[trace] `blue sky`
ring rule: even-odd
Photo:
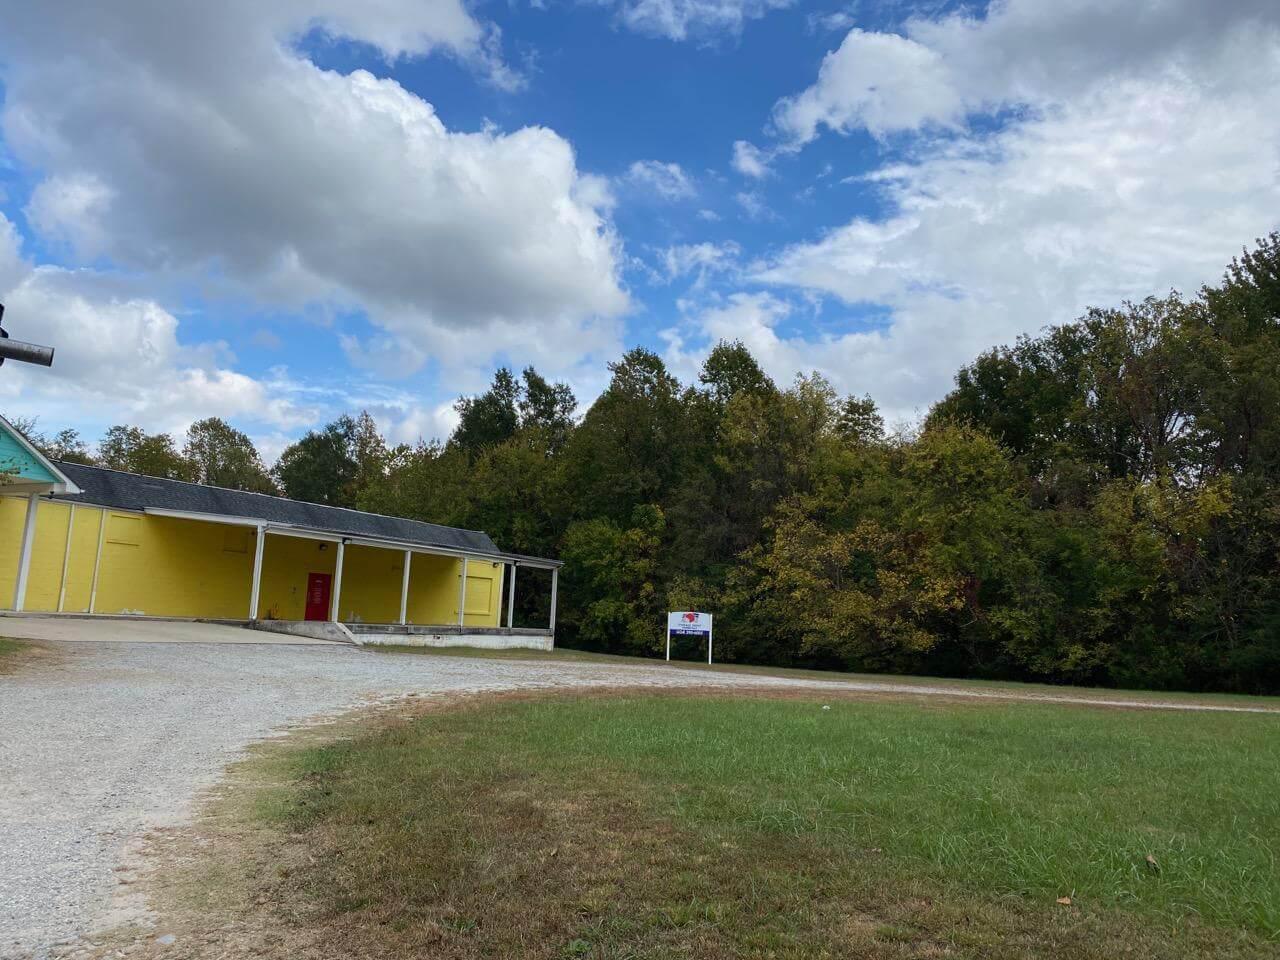
[[[909,423],[947,390],[954,370],[984,348],[1078,315],[1085,307],[1213,281],[1240,246],[1277,226],[1280,182],[1280,13],[1272,2],[1013,0],[992,4],[666,0],[467,4],[460,0],[162,2],[31,4],[0,0],[0,291],[12,335],[57,346],[54,370],[0,370],[0,411],[95,436],[117,421],[180,432],[197,416],[221,415],[247,430],[272,457],[293,437],[345,410],[368,408],[396,441],[446,434],[454,396],[482,389],[496,365],[535,365],[590,401],[607,380],[606,362],[636,343],[653,348],[686,380],[718,338],[742,338],[780,383],[816,369],[844,393],[872,393],[892,420]]]

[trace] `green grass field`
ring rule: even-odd
[[[347,732],[338,742],[290,745],[266,754],[270,786],[257,787],[251,807],[266,870],[249,873],[241,899],[283,939],[324,956],[662,958],[1274,956],[1280,953],[1280,727],[1275,717],[1007,704],[945,704],[876,700],[615,694],[483,702]]]
[[[1084,697],[1094,699],[1200,703],[1262,708],[1280,710],[1280,698],[1233,694],[1138,690],[1026,683],[1013,681],[961,679],[887,674],[870,674],[723,663],[708,665],[699,661],[674,660],[669,663],[657,658],[644,658],[559,648],[549,651],[518,649],[487,650],[468,647],[432,647],[380,644],[365,646],[365,650],[385,654],[464,657],[468,658],[579,663],[599,663],[620,666],[642,666],[699,671],[726,672],[754,676],[768,676],[832,682],[848,681],[946,687],[994,692]]]

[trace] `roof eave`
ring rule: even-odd
[[[335,542],[340,540],[348,544],[371,546],[378,548],[404,550],[448,556],[467,557],[514,563],[518,566],[557,569],[563,565],[561,561],[481,549],[469,549],[387,537],[374,537],[346,532],[259,519],[170,509],[144,507],[143,512],[150,515],[178,519],[260,528],[269,533]]]

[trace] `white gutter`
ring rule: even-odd
[[[219,523],[227,525],[253,527],[257,527],[263,522],[247,518],[231,517],[224,515],[146,507],[143,512],[150,515],[203,522]]]
[[[271,524],[265,524],[264,528],[267,533],[283,536],[332,543],[340,542],[345,539],[340,535],[317,532],[285,525]]]

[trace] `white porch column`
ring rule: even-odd
[[[108,515],[106,510],[99,510],[100,523],[93,572],[88,612],[91,614],[95,612],[97,592],[98,588],[101,560],[105,531]]]
[[[558,568],[553,567],[552,570],[549,629],[553,634],[556,626],[557,605],[558,583]]]
[[[260,587],[264,553],[266,531],[264,526],[259,524],[256,529],[256,539],[252,579],[249,620],[257,620],[260,598]]]
[[[514,602],[516,583],[516,578],[517,564],[513,562],[510,566],[511,572],[509,588],[507,613],[508,629],[514,628]]]
[[[338,539],[337,546],[334,577],[329,620],[336,623],[339,619],[340,603],[340,597],[343,573],[345,540]]]
[[[401,595],[399,617],[399,623],[404,626],[407,621],[407,606],[410,578],[412,550],[404,550],[404,556]]]
[[[459,627],[464,626],[466,593],[466,585],[468,570],[468,558],[464,555],[462,558],[458,610],[458,618],[457,622]]]
[[[24,608],[29,572],[30,561],[34,539],[37,513],[39,505],[39,494],[29,494],[19,555],[19,562],[14,590],[13,607],[14,611],[22,611]]]
[[[64,559],[62,567],[57,612],[63,612],[65,604],[66,585],[76,512],[76,504],[72,503],[70,507],[66,540],[64,547]]]

